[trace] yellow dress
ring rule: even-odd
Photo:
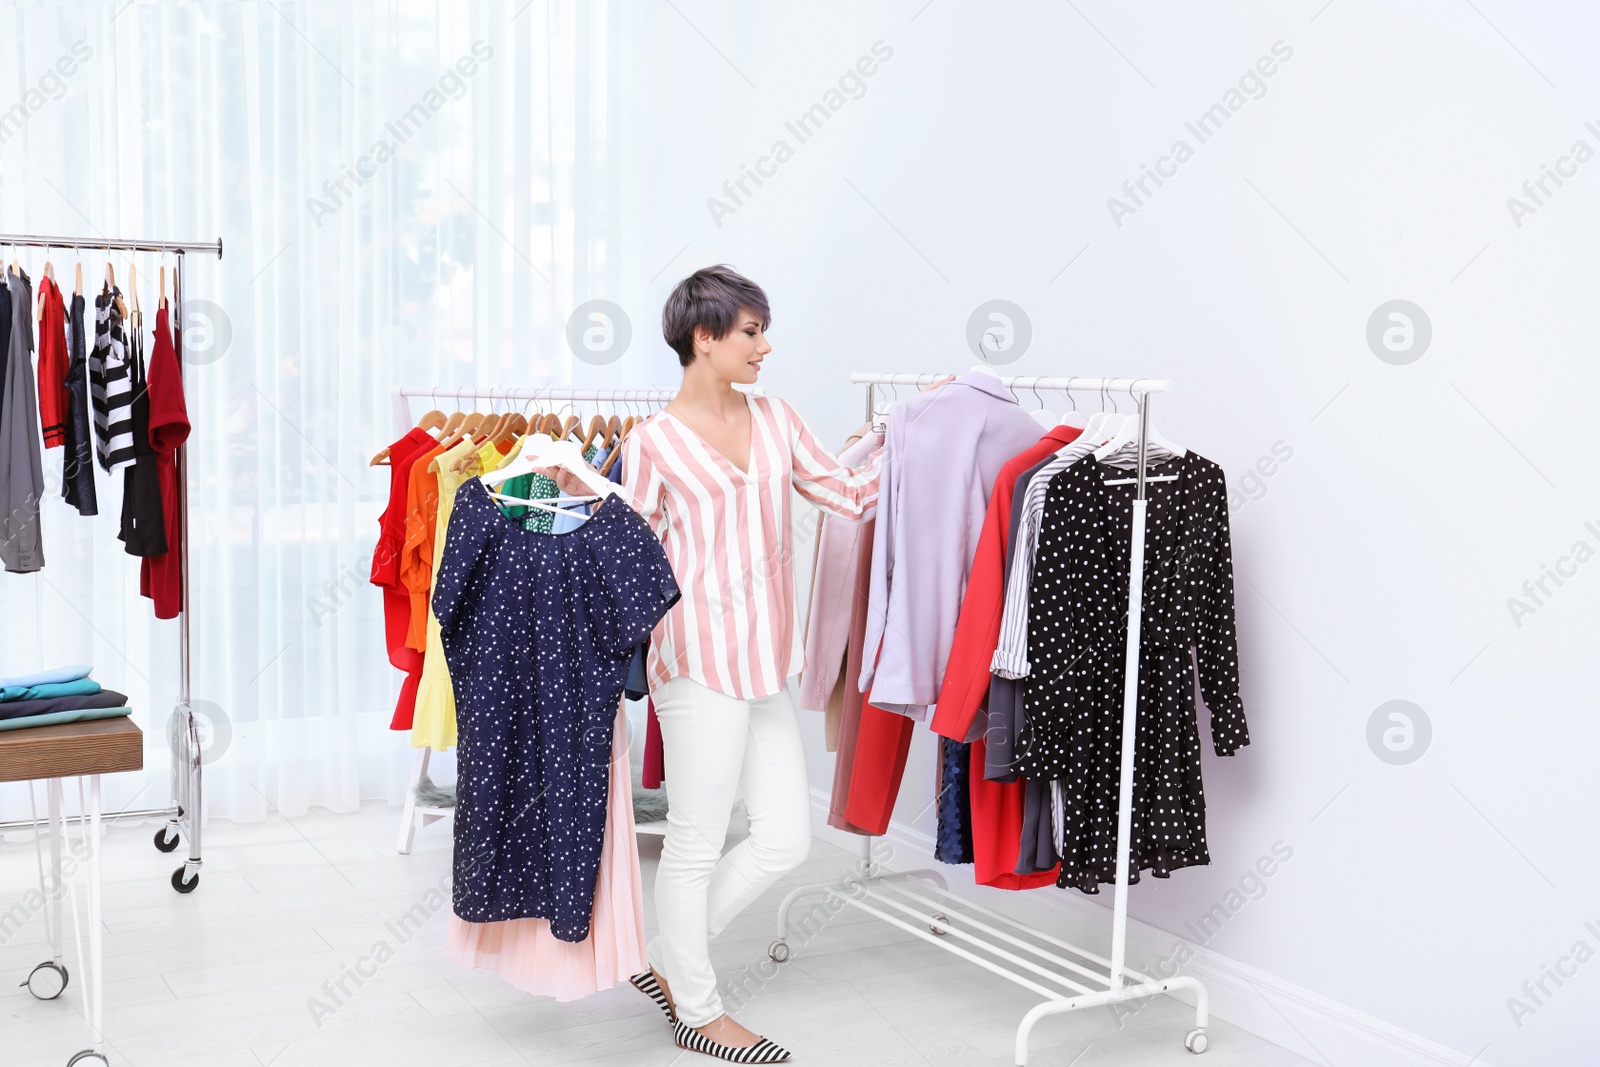
[[[454,747],[457,739],[454,693],[442,645],[440,625],[429,603],[424,664],[417,693],[410,744],[442,751]],[[492,441],[477,447],[479,466],[461,471],[454,470],[455,464],[475,446],[470,438],[465,438],[438,457],[439,503],[434,547],[433,574],[437,574],[444,550],[448,526],[457,490],[470,478],[494,469],[511,457],[502,456]]]

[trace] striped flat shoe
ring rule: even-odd
[[[670,1025],[677,1022],[675,1014],[665,994],[652,971],[647,970],[640,974],[630,977],[629,982],[656,1003],[666,1017]]]
[[[724,1045],[707,1038],[680,1021],[674,1024],[675,1043],[681,1048],[715,1057],[729,1062],[758,1064],[786,1062],[791,1058],[788,1051],[764,1037],[753,1045],[745,1047],[735,1047]]]

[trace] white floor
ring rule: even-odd
[[[403,944],[388,927],[442,884],[451,857],[448,826],[421,831],[412,856],[393,853],[398,810],[373,803],[358,813],[207,827],[205,871],[198,891],[182,897],[167,882],[180,854],[161,855],[150,845],[154,827],[120,827],[109,831],[105,853],[106,1043],[113,1067],[529,1067],[576,1063],[636,1067],[717,1062],[674,1048],[666,1022],[650,1002],[626,985],[568,1005],[519,993],[492,975],[462,970],[442,958],[443,909]],[[1014,1028],[1034,995],[846,907],[738,1012],[741,1021],[794,1050],[796,1064],[967,1067],[1010,1064]],[[1033,1064],[1211,1067],[1302,1067],[1310,1062],[1214,1019],[1209,1052],[1194,1058],[1180,1044],[1193,1019],[1190,1009],[1161,997],[1122,1026],[1107,1008],[1047,1019],[1035,1030]],[[20,926],[0,925],[0,1063],[22,1067],[60,1067],[89,1043],[69,922],[67,960],[74,981],[64,998],[42,1003],[15,985],[49,955],[42,918],[34,915]],[[783,886],[756,903],[714,946],[714,961],[724,982],[765,959]],[[0,918],[38,882],[32,846],[24,837],[0,842]],[[357,964],[381,940],[396,950],[330,1017],[313,1016],[313,997],[331,1005],[323,986]],[[842,875],[854,858],[821,840],[790,884]],[[658,839],[642,838],[647,921]]]

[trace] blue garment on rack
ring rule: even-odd
[[[101,688],[98,682],[88,678],[82,678],[72,681],[44,683],[26,686],[14,685],[0,687],[0,702],[68,696],[85,695],[100,692]]]
[[[87,677],[93,671],[90,664],[76,664],[47,669],[29,674],[6,678],[0,678],[0,687],[26,686],[73,681]]]
[[[969,782],[970,744],[941,737],[941,752],[942,770],[938,800],[935,859],[951,864],[973,863]]]

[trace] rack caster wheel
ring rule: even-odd
[[[109,1067],[109,1062],[105,1056],[91,1050],[85,1050],[74,1055],[67,1063],[67,1067]]]
[[[769,947],[769,957],[773,962],[781,964],[787,961],[790,957],[790,951],[789,947],[784,939],[780,939],[773,942]]]
[[[1208,1039],[1204,1029],[1196,1029],[1187,1034],[1184,1041],[1185,1046],[1191,1053],[1198,1054],[1204,1053],[1208,1046]]]
[[[933,916],[937,923],[946,925],[940,925],[930,924],[929,928],[932,933],[939,936],[944,936],[948,933],[947,927],[950,922],[947,916],[939,912]]]
[[[198,885],[201,876],[196,872],[191,880],[185,881],[186,868],[180,867],[173,874],[171,878],[171,885],[179,894],[187,894],[193,892]]]
[[[169,825],[159,828],[154,837],[154,848],[163,853],[169,853],[175,850],[180,842],[180,837],[175,828]],[[171,837],[166,836],[171,832]]]
[[[37,999],[46,1001],[58,998],[68,986],[70,977],[66,968],[53,962],[45,962],[37,965],[22,984]]]

